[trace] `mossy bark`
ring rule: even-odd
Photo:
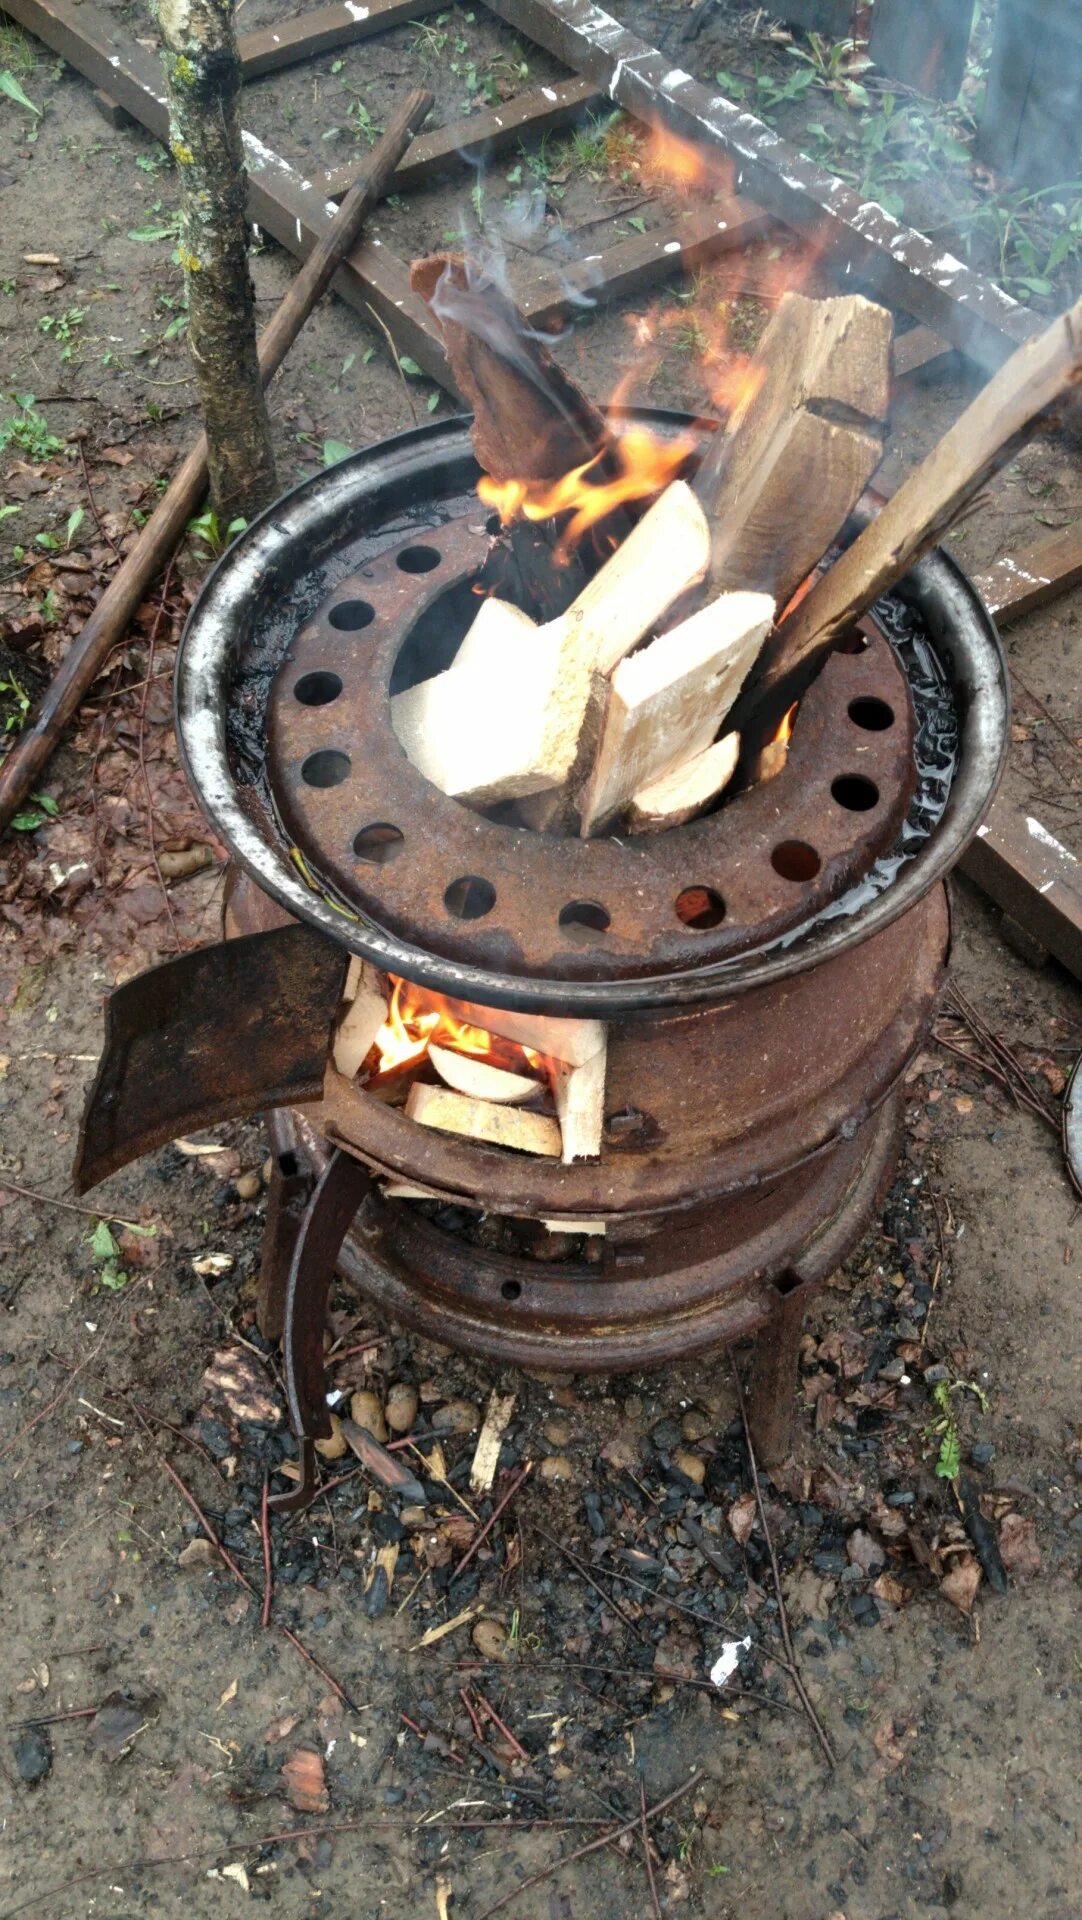
[[[274,498],[277,488],[266,403],[257,360],[254,295],[247,255],[246,182],[238,110],[241,81],[231,0],[156,0],[169,102],[171,147],[178,170],[185,224],[182,252],[189,298],[189,343],[197,378],[207,438],[211,503],[223,528],[236,516],[250,517]]]

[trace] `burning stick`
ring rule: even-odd
[[[870,524],[779,627],[770,646],[760,691],[767,693],[800,667],[806,679],[812,668],[861,615],[943,536],[966,503],[1033,433],[1041,419],[1069,396],[1082,378],[1082,300],[1010,358]]]

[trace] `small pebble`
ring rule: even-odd
[[[387,1424],[379,1398],[373,1391],[362,1389],[353,1393],[350,1403],[350,1415],[355,1424],[367,1430],[375,1440],[381,1443],[386,1442],[388,1435]]]
[[[262,1183],[259,1172],[250,1171],[239,1175],[234,1183],[236,1193],[239,1199],[246,1201],[254,1200],[260,1194]]]
[[[396,1382],[389,1388],[384,1409],[387,1426],[397,1434],[404,1434],[414,1425],[419,1408],[419,1396],[416,1388],[406,1382]]]
[[[198,1537],[191,1540],[178,1557],[178,1565],[186,1569],[204,1570],[213,1565],[219,1564],[219,1555],[210,1540],[203,1537]]]
[[[543,1430],[546,1438],[551,1445],[557,1448],[564,1448],[571,1442],[571,1430],[570,1423],[566,1420],[557,1416],[551,1416],[543,1422]]]
[[[542,1479],[553,1481],[563,1481],[571,1479],[575,1473],[572,1461],[565,1455],[553,1455],[542,1458],[539,1468],[539,1474]]]
[[[315,1440],[315,1451],[325,1460],[333,1461],[341,1458],[347,1452],[347,1444],[338,1416],[332,1413],[330,1416],[332,1428],[332,1434],[327,1438]]]
[[[432,1425],[435,1430],[442,1433],[465,1434],[475,1431],[480,1424],[479,1410],[476,1404],[463,1399],[456,1399],[447,1402],[436,1410],[432,1418]]]
[[[477,1621],[472,1630],[471,1639],[478,1652],[486,1659],[501,1659],[505,1657],[508,1645],[508,1636],[506,1628],[499,1622],[486,1616]]]
[[[14,1743],[14,1756],[19,1778],[28,1786],[37,1786],[49,1775],[52,1765],[52,1749],[47,1730],[42,1727],[27,1727],[20,1732]]]
[[[712,1435],[715,1423],[708,1414],[698,1409],[690,1409],[683,1417],[681,1424],[681,1432],[685,1441],[694,1443]]]
[[[704,1460],[700,1456],[685,1449],[679,1449],[672,1454],[672,1464],[696,1485],[701,1486],[705,1479],[706,1468]]]

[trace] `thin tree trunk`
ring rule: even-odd
[[[257,359],[254,294],[247,256],[246,184],[238,112],[241,81],[231,0],[158,0],[157,11],[170,111],[171,148],[177,164],[185,222],[182,252],[189,299],[189,344],[195,368],[207,438],[211,502],[223,531],[235,516],[251,517],[275,496],[277,486],[267,410]]]

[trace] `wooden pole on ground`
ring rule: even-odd
[[[207,478],[207,440],[200,436],[64,659],[35,716],[0,765],[0,833],[5,828],[34,785],[67,727],[158,573],[175,550],[205,490]],[[264,384],[271,379],[343,260],[353,251],[370,210],[380,200],[406,147],[431,108],[432,95],[421,89],[413,91],[389,122],[385,134],[371,154],[369,166],[344,199],[336,217],[295,278],[259,340],[259,367]]]

